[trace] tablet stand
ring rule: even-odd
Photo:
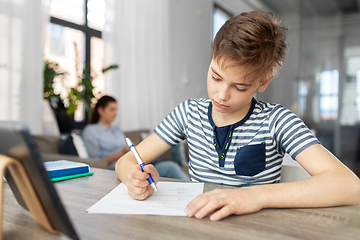
[[[0,174],[5,175],[6,168],[8,168],[29,211],[32,215],[35,221],[38,223],[51,233],[55,234],[58,232],[52,225],[44,209],[39,200],[24,168],[20,161],[10,157],[2,155],[0,155]],[[1,180],[0,187],[0,240],[2,239],[2,217],[3,209],[2,211],[3,203],[3,187],[5,181]]]

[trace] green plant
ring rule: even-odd
[[[63,84],[63,80],[64,76],[68,73],[61,71],[58,63],[52,61],[46,60],[44,64],[44,71],[43,73],[44,81],[43,98],[49,100],[49,101],[51,105],[54,109],[65,109],[65,106],[63,101],[60,96],[60,94],[56,94],[54,90],[54,81],[55,77],[60,77],[60,80]]]
[[[85,108],[85,113],[88,118],[90,116],[90,112],[92,105],[96,98],[94,92],[93,80],[98,77],[91,68],[89,63],[85,64],[85,68],[81,71],[79,57],[77,53],[76,43],[74,43],[75,51],[75,66],[76,76],[77,82],[75,86],[70,88],[64,84],[64,78],[68,73],[60,70],[59,64],[51,61],[45,61],[44,74],[44,98],[50,101],[51,106],[55,109],[66,109],[66,113],[69,115],[74,114],[82,100]],[[60,94],[56,94],[54,90],[54,78],[60,76],[60,82],[63,89],[65,89],[69,96],[61,98]],[[112,69],[117,69],[119,65],[113,64],[102,69],[102,74]]]
[[[68,73],[60,70],[61,69],[58,63],[52,61],[46,60],[44,68],[44,95],[43,93],[44,99],[49,100],[51,107],[56,110],[66,110],[66,113],[69,115],[73,114],[77,108],[77,101],[80,98],[74,98],[77,94],[77,88],[70,88],[65,85],[64,79]],[[55,81],[54,81],[56,77],[60,77],[58,79],[62,90],[68,93],[68,97],[62,97],[59,93],[55,93],[54,87]]]
[[[80,71],[80,62],[79,57],[77,53],[77,47],[75,42],[74,44],[76,56],[75,54],[75,70],[77,74],[77,86],[70,90],[69,95],[69,105],[68,109],[72,109],[68,111],[75,112],[78,106],[80,101],[82,101],[84,105],[85,109],[85,113],[89,119],[92,105],[95,101],[96,97],[95,98],[94,91],[93,80],[99,77],[92,70],[90,63],[86,63],[84,69]],[[117,69],[119,65],[113,64],[102,69],[102,74],[112,69]],[[100,92],[97,93],[100,94]]]

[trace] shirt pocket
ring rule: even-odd
[[[234,165],[236,174],[240,175],[249,176],[253,176],[259,173],[265,169],[266,163],[266,156],[265,143],[261,143],[261,144],[252,145],[248,145],[237,149],[237,152],[234,161]]]

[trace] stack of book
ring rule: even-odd
[[[44,165],[52,181],[55,182],[70,179],[84,176],[88,176],[94,174],[93,172],[90,172],[90,167],[89,165],[84,163],[76,162],[65,160],[56,160],[58,161],[54,161],[44,162]]]

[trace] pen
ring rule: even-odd
[[[142,160],[130,138],[126,138],[126,143],[128,144],[129,148],[133,154],[135,158],[140,166],[143,172],[144,172],[143,168],[145,165]],[[152,174],[149,174],[149,178],[147,179],[150,184],[155,191],[158,191],[154,181],[151,175]]]

